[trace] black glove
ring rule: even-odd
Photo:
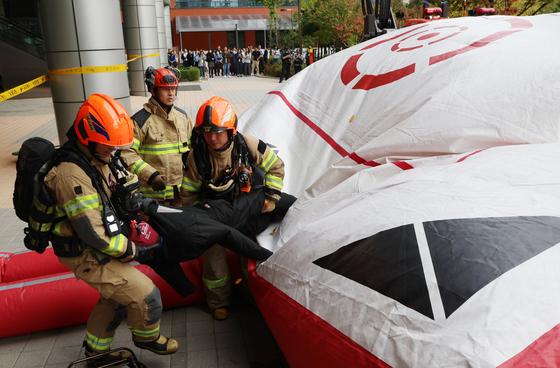
[[[150,178],[148,181],[148,186],[149,184],[152,188],[152,189],[156,191],[160,191],[165,190],[166,186],[165,177],[160,174],[159,172],[155,172]]]

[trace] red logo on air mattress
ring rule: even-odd
[[[416,72],[416,62],[379,74],[366,74],[359,71],[357,65],[360,58],[370,50],[382,44],[390,45],[390,50],[395,53],[404,53],[423,48],[429,47],[442,41],[450,39],[467,30],[469,27],[456,25],[450,26],[438,26],[439,22],[434,22],[415,27],[391,37],[371,44],[360,49],[358,53],[348,58],[341,71],[341,80],[345,86],[355,80],[357,81],[352,88],[356,89],[369,90],[392,83]],[[427,62],[430,66],[462,54],[487,45],[502,38],[533,26],[529,21],[519,18],[510,18],[506,19],[499,19],[508,23],[511,28],[495,32],[479,39],[466,46],[462,46],[452,50],[430,56]]]

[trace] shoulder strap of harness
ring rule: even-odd
[[[192,153],[190,153],[194,155],[194,160],[196,167],[197,172],[200,174],[205,186],[211,179],[211,165],[209,159],[208,149],[203,137],[201,135],[195,128],[192,133],[191,140],[191,145]]]
[[[247,144],[245,138],[242,134],[238,132],[234,138],[235,150],[235,154],[239,157],[232,157],[233,162],[237,162],[240,158],[242,163],[249,166],[253,166],[254,161],[253,158],[249,152]]]
[[[185,115],[186,116],[188,116],[186,112],[187,111],[185,111],[182,109],[176,106],[173,107],[179,112]]]
[[[58,165],[63,162],[70,162],[75,164],[83,170],[91,180],[93,185],[98,192],[104,205],[107,205],[109,201],[109,197],[103,188],[98,171],[92,166],[84,155],[80,152],[78,150],[71,141],[68,141],[56,151],[51,163],[53,167]]]
[[[258,147],[257,148],[260,153],[264,155],[265,151],[266,153],[267,144],[263,141],[259,139]]]
[[[143,107],[142,109],[135,113],[132,117],[132,118],[139,127],[142,128],[145,124],[147,120],[151,115],[152,114],[145,109]]]

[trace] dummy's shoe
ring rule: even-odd
[[[162,355],[166,355],[175,353],[178,349],[178,342],[174,339],[170,338],[160,335],[156,340],[150,341],[133,341],[135,346],[140,347],[138,348],[149,350],[157,354]]]
[[[86,361],[87,368],[94,368],[101,367],[110,366],[119,362],[126,364],[132,356],[129,351],[123,350],[112,352],[102,352],[96,351],[85,345],[85,354],[86,358],[92,358]]]
[[[213,310],[212,314],[214,319],[218,321],[222,321],[228,318],[229,314],[228,308],[222,307],[214,310]]]

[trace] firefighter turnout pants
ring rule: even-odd
[[[203,281],[208,307],[212,310],[222,307],[227,307],[230,303],[231,289],[230,274],[227,260],[226,249],[218,244],[215,244],[203,253]]]
[[[125,318],[135,341],[153,341],[159,337],[160,321],[162,310],[162,305],[159,290],[148,277],[128,263],[123,263],[111,258],[106,264],[101,264],[90,251],[86,250],[81,256],[69,258],[60,257],[59,261],[72,270],[77,278],[85,282],[100,293],[100,298],[90,315],[87,323],[86,342],[91,349],[101,352],[109,350],[117,327]]]

